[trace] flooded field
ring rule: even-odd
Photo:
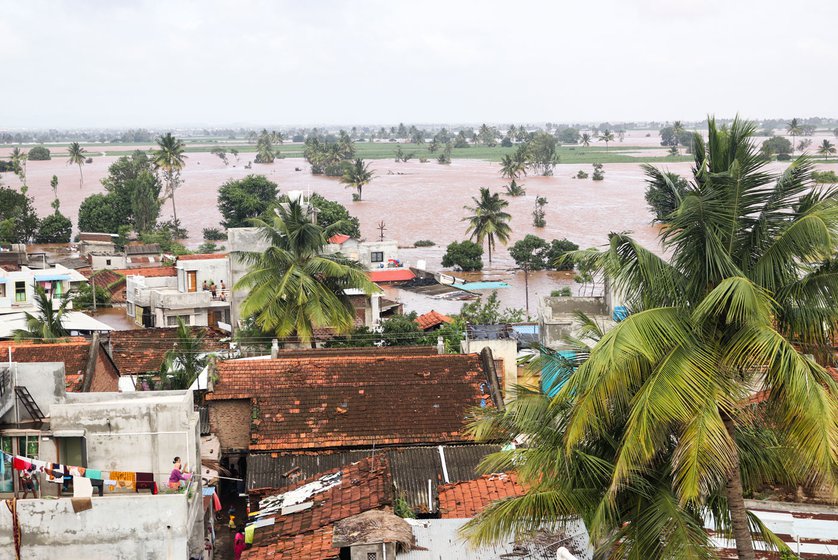
[[[243,163],[253,155],[242,153],[240,165],[227,167],[211,153],[190,153],[183,175],[184,185],[175,193],[179,218],[190,234],[187,244],[194,249],[199,243],[203,227],[219,227],[220,216],[216,206],[217,188],[227,180],[241,178],[251,173],[262,173],[277,183],[283,192],[296,189],[318,193],[345,205],[361,222],[362,235],[368,239],[378,238],[377,224],[382,220],[386,223],[385,238],[398,240],[401,246],[410,247],[419,239],[430,239],[437,245],[429,248],[404,248],[401,257],[411,266],[423,259],[430,270],[439,270],[446,244],[465,239],[464,205],[470,205],[480,186],[501,192],[504,182],[498,174],[499,164],[478,160],[455,159],[451,165],[418,162],[398,163],[388,160],[372,160],[376,178],[364,190],[364,202],[352,202],[351,192],[335,179],[311,175],[304,160],[293,158],[279,160],[269,165],[254,165],[252,170],[244,169]],[[558,165],[552,177],[526,177],[523,182],[527,195],[508,199],[512,231],[511,243],[531,233],[549,240],[566,237],[583,247],[600,246],[606,242],[608,233],[629,231],[650,248],[656,249],[657,228],[653,226],[644,198],[644,177],[639,163],[605,164],[605,180],[597,182],[572,178],[580,168],[591,173],[591,165]],[[40,216],[49,213],[52,195],[49,183],[53,174],[58,175],[61,211],[76,223],[78,207],[86,196],[103,191],[100,182],[115,157],[94,157],[93,163],[84,166],[84,187],[79,189],[79,170],[62,159],[28,162],[29,193],[33,196]],[[523,273],[515,271],[506,247],[499,246],[490,268],[485,255],[486,268],[477,278],[508,281],[512,287],[497,291],[505,305],[524,308]],[[537,299],[564,285],[579,288],[566,275],[543,272],[530,274],[530,309],[534,312]],[[536,195],[547,197],[546,228],[533,228],[531,215]],[[432,306],[442,312],[456,312],[462,302],[438,301]],[[689,174],[690,163],[673,163],[663,166],[674,172]],[[12,173],[3,173],[2,178],[6,185],[17,187],[20,181]],[[413,302],[405,298],[408,309],[429,310],[427,302]],[[160,214],[164,220],[171,216],[171,204],[167,203]],[[818,166],[838,170],[838,164]],[[784,164],[772,164],[776,171]]]

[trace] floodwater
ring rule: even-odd
[[[353,203],[351,193],[337,179],[311,175],[305,160],[293,158],[279,160],[269,165],[254,164],[250,171],[243,166],[254,154],[241,154],[238,165],[227,167],[211,153],[189,153],[183,175],[184,185],[175,193],[179,218],[190,234],[188,246],[198,247],[203,227],[219,227],[220,217],[216,205],[217,189],[227,180],[241,178],[251,173],[262,173],[279,185],[281,191],[298,190],[315,192],[344,204],[360,220],[363,238],[378,239],[378,223],[385,222],[384,238],[400,241],[402,260],[413,266],[424,260],[429,270],[439,270],[446,244],[466,238],[465,207],[483,186],[500,192],[505,182],[499,175],[497,162],[457,159],[450,165],[412,161],[400,164],[389,160],[370,160],[377,177],[364,188],[364,201]],[[591,174],[590,164],[557,165],[553,177],[528,176],[522,182],[528,194],[508,199],[512,233],[510,244],[531,233],[549,240],[566,237],[584,248],[606,244],[608,232],[630,232],[646,246],[657,251],[657,228],[651,224],[651,216],[644,199],[645,182],[640,163],[605,164],[605,180],[597,182],[572,178],[580,168]],[[78,166],[69,166],[64,158],[28,162],[28,185],[40,215],[49,213],[52,195],[49,183],[53,174],[58,175],[61,211],[76,223],[78,207],[85,197],[104,190],[99,183],[116,157],[94,157],[93,162],[84,166],[84,185],[80,189]],[[491,267],[484,253],[484,273],[466,276],[473,280],[503,280],[512,285],[497,292],[504,306],[525,307],[523,272],[515,271],[506,246],[498,245]],[[580,289],[566,274],[541,272],[529,274],[530,311],[534,315],[538,299],[565,285]],[[408,309],[424,312],[432,307],[442,312],[456,312],[463,302],[416,300],[399,291]],[[547,197],[546,228],[533,228],[531,216],[536,195]],[[664,167],[687,176],[691,163],[671,163]],[[412,248],[414,241],[428,238],[437,244],[432,248]],[[6,184],[17,188],[19,181],[12,173],[3,173],[2,178]],[[169,219],[173,209],[168,201],[161,212],[161,219]],[[838,169],[836,163],[818,167]],[[772,164],[778,171],[784,164]]]

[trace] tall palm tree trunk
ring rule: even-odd
[[[80,176],[80,189],[84,188],[83,187],[83,177],[82,164],[79,164]]]
[[[178,236],[177,230],[179,227],[177,216],[174,192],[171,192],[171,198],[173,210],[173,216],[175,228],[175,237],[177,240]]]
[[[733,533],[739,560],[756,560],[746,509],[744,502],[743,490],[740,467],[740,460],[737,446],[732,446],[735,454],[731,473],[726,483],[726,489]],[[734,430],[733,421],[727,417],[724,423],[730,437],[734,438]]]
[[[487,243],[488,251],[489,263],[491,267],[492,261],[492,256],[493,238],[492,234],[489,234],[487,238]]]

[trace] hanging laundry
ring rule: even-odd
[[[144,490],[148,489],[152,491],[152,494],[158,494],[157,484],[154,480],[154,475],[152,473],[136,472],[136,490]]]
[[[86,478],[99,480],[103,480],[102,470],[92,469],[85,469],[84,476]]]
[[[32,467],[32,463],[26,458],[14,456],[12,461],[12,465],[13,469],[22,471],[27,470]]]
[[[83,467],[69,466],[68,468],[69,474],[70,476],[77,477],[84,477],[84,476],[86,469]]]
[[[134,491],[136,490],[136,472],[126,471],[111,471],[109,475],[109,479],[115,481],[118,489]]]

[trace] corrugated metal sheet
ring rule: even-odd
[[[436,512],[438,508],[437,497],[437,486],[446,483],[438,446],[428,447],[408,447],[371,450],[356,450],[327,454],[298,454],[294,455],[252,454],[248,457],[248,488],[281,488],[328,470],[341,467],[377,453],[385,453],[389,460],[397,496],[402,496],[416,512]],[[475,479],[477,466],[485,456],[499,450],[499,445],[477,445],[443,446],[449,483]],[[431,483],[430,509],[428,494],[428,479]]]
[[[592,556],[592,552],[587,542],[587,534],[581,521],[574,523],[567,534],[573,534],[574,529],[581,534],[578,537],[566,540],[562,537],[554,537],[563,541],[551,542],[552,538],[546,535],[538,539],[539,543],[524,543],[516,547],[512,542],[501,543],[492,547],[473,548],[461,540],[458,532],[468,519],[427,519],[425,520],[406,520],[411,524],[415,539],[416,549],[396,555],[398,560],[447,560],[451,559],[464,560],[554,560],[556,556],[556,550],[559,546],[566,545],[574,550],[579,560],[589,560]]]
[[[195,407],[199,413],[200,435],[207,435],[211,433],[209,418],[208,407],[204,406]]]

